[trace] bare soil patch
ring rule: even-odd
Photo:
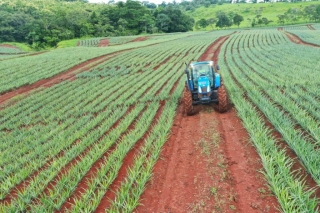
[[[109,40],[107,39],[101,39],[99,44],[98,47],[107,47],[109,44]]]
[[[12,45],[6,44],[0,44],[0,47],[2,47],[14,49],[20,49],[17,47]]]
[[[149,38],[146,36],[144,37],[139,37],[131,41],[132,42],[137,42],[146,40]]]

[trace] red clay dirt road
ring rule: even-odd
[[[320,45],[315,44],[304,41],[302,39],[295,35],[284,30],[283,29],[281,26],[279,29],[278,27],[278,30],[286,35],[293,43],[300,44],[307,46],[316,47],[320,47]]]
[[[249,136],[233,108],[222,114],[213,109],[213,106],[197,106],[198,113],[192,116],[185,116],[183,105],[180,103],[173,127],[171,135],[164,146],[160,159],[155,166],[153,176],[141,198],[141,205],[134,211],[140,213],[171,213],[200,212],[235,212],[239,213],[270,212],[278,212],[279,204],[268,188],[267,183],[261,173],[262,167],[259,156],[249,141]],[[200,58],[202,60],[214,60],[217,64],[217,59],[222,43],[229,37],[222,37],[212,44]]]

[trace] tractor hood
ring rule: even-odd
[[[198,92],[201,94],[206,93],[204,94],[211,92],[210,82],[208,77],[206,76],[200,76],[198,79]]]

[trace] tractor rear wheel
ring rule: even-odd
[[[226,112],[228,108],[229,103],[228,98],[227,92],[224,86],[225,85],[221,85],[218,90],[218,108],[219,112]]]
[[[194,108],[192,104],[192,95],[190,91],[185,87],[183,95],[183,99],[185,111],[185,113],[189,116],[194,114]]]

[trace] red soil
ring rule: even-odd
[[[316,47],[320,47],[320,45],[315,44],[307,42],[304,41],[297,36],[293,34],[283,30],[282,28],[278,28],[278,30],[285,34],[293,43],[300,44],[308,46]]]
[[[99,44],[98,47],[107,47],[109,44],[109,40],[107,39],[101,39]]]
[[[242,212],[246,213],[255,212],[278,212],[279,205],[275,197],[270,195],[267,183],[261,173],[262,167],[259,157],[255,149],[248,141],[250,137],[242,125],[234,109],[230,109],[227,113],[221,114],[213,110],[213,106],[197,106],[199,113],[193,116],[187,116],[183,114],[184,110],[180,104],[174,123],[170,137],[164,146],[160,159],[155,166],[152,180],[147,186],[141,198],[141,206],[137,207],[136,212],[172,212],[176,213],[183,212]],[[217,58],[221,45],[229,37],[222,37],[212,44],[199,60],[214,60],[217,64]]]
[[[17,47],[12,45],[6,44],[0,44],[0,47],[3,47],[15,49],[20,49]]]
[[[131,41],[132,42],[137,42],[146,40],[149,38],[146,36],[144,37],[139,37]]]

